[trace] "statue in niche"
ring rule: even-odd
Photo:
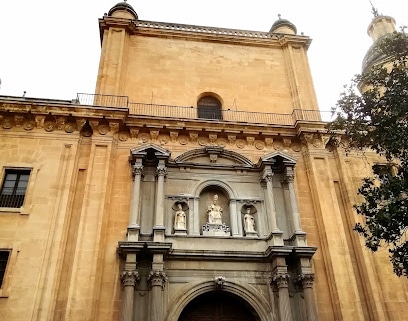
[[[186,215],[184,211],[183,212],[183,207],[181,203],[178,203],[177,206],[177,210],[175,214],[174,225],[174,229],[177,230],[185,230],[186,228]]]
[[[244,215],[244,230],[246,235],[250,235],[253,236],[257,234],[255,227],[255,221],[253,216],[251,213],[251,207],[248,206]],[[254,213],[257,211],[255,210],[253,213]]]
[[[221,206],[219,205],[218,204],[218,196],[216,193],[213,198],[213,204],[209,205],[207,210],[208,218],[208,223],[211,224],[222,224],[222,214],[223,210]]]

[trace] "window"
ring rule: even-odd
[[[198,114],[198,118],[211,119],[215,119],[220,120],[222,119],[221,108],[221,104],[219,100],[213,96],[205,96],[201,98],[200,98],[197,104]]]
[[[26,170],[6,169],[5,174],[4,180],[2,186],[0,196],[0,207],[18,208],[22,206],[25,198],[28,181],[30,174],[30,170]]]
[[[1,251],[0,252],[0,288],[2,287],[5,274],[8,261],[10,252],[8,251],[3,251],[5,250]]]

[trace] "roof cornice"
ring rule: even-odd
[[[129,34],[154,37],[171,38],[175,38],[189,40],[239,44],[246,45],[281,47],[282,45],[290,43],[307,48],[309,47],[311,40],[309,37],[301,35],[295,35],[245,30],[214,27],[161,22],[138,20],[132,20],[106,16],[99,20],[101,36],[101,42],[103,38],[103,31],[112,27],[122,28],[126,28]]]

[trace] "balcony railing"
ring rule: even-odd
[[[13,208],[19,208],[23,205],[24,201],[26,188],[16,188],[14,191],[14,188],[3,187],[0,196],[0,207]]]
[[[104,107],[124,107],[129,109],[129,114],[133,115],[150,117],[179,119],[188,120],[206,120],[228,122],[237,122],[242,123],[280,125],[287,126],[294,126],[298,121],[317,122],[327,122],[333,119],[330,111],[294,109],[292,113],[288,114],[240,111],[228,109],[221,110],[221,114],[207,116],[202,113],[198,114],[198,108],[191,106],[191,107],[141,103],[129,102],[127,96],[100,95],[86,94],[78,94],[76,103],[83,105],[99,106]]]

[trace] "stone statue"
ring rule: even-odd
[[[175,230],[185,230],[186,228],[186,215],[182,208],[182,204],[179,203],[177,206],[177,210],[175,214],[174,227]]]
[[[222,224],[222,214],[223,210],[221,206],[219,205],[218,204],[218,196],[216,193],[213,198],[213,204],[209,205],[207,210],[208,218],[208,223],[211,224]]]
[[[251,212],[251,208],[249,207],[247,207],[246,212],[244,216],[244,228],[246,233],[256,233],[255,228],[255,222],[254,217],[249,213]]]

